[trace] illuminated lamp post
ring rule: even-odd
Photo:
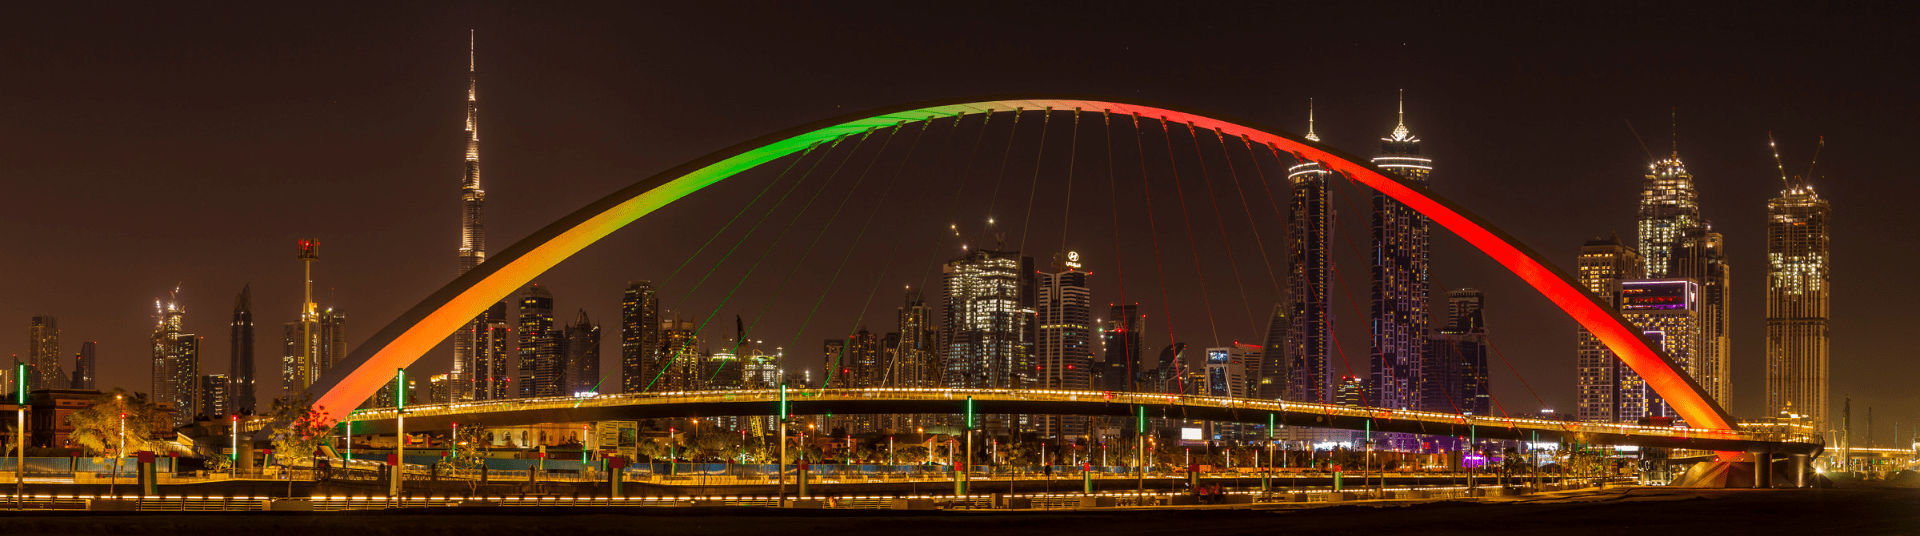
[[[406,403],[406,380],[405,367],[397,369],[397,373],[395,390],[397,435],[396,439],[395,462],[390,481],[390,495],[398,502],[402,486],[402,476],[404,472],[404,454],[406,439],[404,424],[404,414]]]
[[[785,488],[785,468],[787,457],[787,428],[789,417],[789,407],[787,389],[787,384],[782,382],[779,389],[778,422],[779,457],[776,464],[776,472],[779,484],[779,507],[786,507]]]
[[[234,414],[230,420],[231,444],[229,457],[230,465],[230,478],[237,478],[237,461],[239,452],[237,446],[237,434],[239,426],[239,414]]]
[[[16,373],[16,398],[18,425],[15,430],[15,438],[17,442],[16,487],[16,509],[24,509],[24,450],[27,439],[25,415],[26,411],[26,395],[28,388],[27,368],[25,363],[18,363]]]

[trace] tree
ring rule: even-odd
[[[289,465],[301,463],[311,463],[314,451],[330,439],[335,422],[324,415],[324,407],[313,406],[311,393],[303,393],[298,400],[285,397],[276,398],[272,402],[271,420],[272,442],[276,454]]]
[[[72,441],[84,447],[89,454],[122,457],[135,452],[163,450],[165,442],[152,438],[152,429],[170,427],[171,421],[144,393],[131,393],[118,388],[92,399],[88,407],[68,415],[67,423],[73,427]]]

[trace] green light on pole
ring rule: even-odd
[[[965,425],[968,430],[971,430],[974,426],[975,407],[974,403],[974,399],[972,396],[968,396],[966,400],[966,406]]]
[[[782,422],[790,416],[788,399],[787,384],[781,383],[779,393],[779,415]]]
[[[403,410],[406,403],[406,390],[405,368],[403,367],[398,369],[395,389],[396,391],[396,410]]]

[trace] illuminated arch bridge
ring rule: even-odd
[[[1562,271],[1481,218],[1420,185],[1404,181],[1361,159],[1291,133],[1213,113],[1129,99],[1053,94],[1024,94],[949,99],[887,107],[799,126],[742,143],[670,169],[615,192],[543,228],[447,284],[381,329],[308,389],[324,412],[357,406],[390,380],[395,370],[411,364],[469,321],[569,256],[652,211],[711,184],[760,165],[850,136],[925,122],[999,112],[1078,110],[1209,131],[1306,162],[1318,162],[1326,171],[1364,185],[1407,206],[1489,255],[1570,315],[1646,381],[1697,433],[1738,437],[1736,422],[1666,355]],[[586,420],[599,409],[628,416],[657,410],[667,414],[692,412],[664,408],[672,404],[766,403],[767,392],[671,395],[621,395],[588,400],[503,402],[501,407],[552,405],[555,412],[570,404],[569,415],[552,417],[561,422]],[[1008,413],[1051,413],[1046,404],[1064,404],[1057,413],[1106,415],[1109,406],[1144,403],[1165,395],[1116,395],[1120,402],[1104,402],[1090,392],[1085,400],[1059,399],[1081,396],[1002,392],[976,392],[976,399]],[[871,396],[834,396],[830,390],[801,403],[844,414],[922,412],[911,405],[938,402],[945,392],[871,391]],[[1330,418],[1329,427],[1357,427],[1366,423],[1350,420],[1370,410],[1252,401],[1206,402],[1200,397],[1168,405],[1198,412],[1227,412],[1236,405],[1276,404],[1265,411],[1280,411],[1291,424],[1318,415]],[[1376,419],[1379,431],[1411,423],[1441,425],[1460,416],[1432,413],[1435,417]],[[877,399],[892,407],[838,408],[834,404],[856,405]],[[732,414],[766,414],[765,406]]]
[[[978,414],[1046,414],[1129,417],[1143,410],[1147,417],[1330,428],[1432,435],[1470,436],[1485,439],[1532,440],[1745,452],[1761,447],[1778,454],[1816,454],[1822,447],[1809,431],[1783,427],[1739,431],[1571,422],[1544,419],[1485,416],[1222,397],[1094,391],[915,388],[872,388],[864,389],[789,389],[789,412],[795,415],[962,414],[970,396]],[[407,407],[405,429],[413,433],[449,430],[456,424],[496,427],[535,424],[696,417],[778,415],[780,391],[763,389],[656,393],[498,400]],[[350,418],[355,434],[395,433],[396,409],[356,410]]]

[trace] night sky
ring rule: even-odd
[[[245,3],[12,4],[0,8],[0,171],[8,201],[0,212],[0,324],[16,326],[0,350],[25,357],[29,316],[57,315],[68,357],[86,340],[100,341],[100,386],[148,390],[153,301],[180,287],[189,330],[204,336],[203,373],[226,371],[228,313],[242,284],[254,288],[261,404],[278,392],[280,324],[296,318],[300,294],[294,239],[320,239],[316,301],[347,312],[349,341],[356,344],[455,276],[468,29],[478,31],[481,159],[491,253],[605,194],[693,158],[790,126],[873,107],[947,97],[1016,92],[1070,92],[1144,99],[1214,111],[1300,132],[1314,98],[1319,136],[1349,153],[1370,157],[1393,126],[1395,91],[1405,89],[1408,125],[1436,163],[1432,186],[1569,269],[1582,241],[1616,232],[1630,242],[1648,153],[1670,152],[1670,114],[1677,109],[1679,154],[1695,177],[1705,217],[1728,239],[1734,289],[1732,412],[1746,418],[1762,413],[1765,202],[1782,188],[1765,141],[1772,131],[1793,174],[1803,174],[1819,135],[1828,141],[1810,183],[1833,205],[1832,392],[1836,420],[1842,394],[1854,397],[1856,435],[1864,435],[1864,406],[1874,406],[1878,439],[1920,427],[1912,340],[1916,219],[1911,217],[1916,119],[1911,7],[1796,5],[1685,9],[1660,4],[1550,13],[1532,7],[1371,5],[1332,10],[1263,4],[1171,8],[1148,4],[1010,5],[616,4],[612,6],[491,4],[327,5],[324,11]],[[1155,130],[1144,140],[1170,304],[1160,301],[1131,128],[1100,129],[1096,116],[1083,116],[1076,145],[1068,114],[1054,115],[1044,149],[1030,113],[1009,152],[999,117],[971,166],[964,157],[979,124],[935,125],[900,164],[917,128],[902,133],[877,157],[869,144],[821,191],[831,159],[694,293],[688,289],[771,203],[764,200],[676,276],[675,269],[791,161],[732,178],[640,220],[542,276],[564,321],[583,309],[606,331],[602,372],[618,371],[618,303],[627,279],[663,281],[663,307],[705,318],[764,251],[770,259],[743,284],[705,332],[713,340],[732,330],[732,315],[767,317],[753,337],[788,349],[790,366],[818,367],[819,343],[861,326],[890,332],[902,286],[938,286],[937,262],[961,253],[950,224],[976,245],[986,243],[985,219],[1044,259],[1061,243],[1087,255],[1099,318],[1124,289],[1149,315],[1149,347],[1168,343],[1162,310],[1172,309],[1175,336],[1195,346],[1260,337],[1246,311],[1263,318],[1276,298],[1259,246],[1285,284],[1283,230],[1243,159],[1234,164],[1254,214],[1241,209],[1215,145],[1204,145],[1221,212],[1215,219],[1189,139],[1173,136],[1185,190],[1175,192]],[[1485,257],[1435,228],[1434,293],[1467,285],[1487,291],[1496,396],[1509,412],[1573,408],[1575,323]],[[1334,199],[1342,219],[1336,259],[1359,307],[1366,308],[1364,198]],[[1335,289],[1341,344],[1356,373],[1366,370],[1365,313]],[[415,370],[444,372],[451,351],[428,355]],[[1194,235],[1190,243],[1173,200],[1185,192]],[[1284,195],[1278,161],[1263,158],[1268,185]],[[864,164],[874,168],[857,189],[847,187]],[[1115,136],[1111,179],[1103,135]],[[1198,248],[1206,277],[1195,277],[1191,249]],[[1212,308],[1195,299],[1204,280]],[[1039,201],[1025,230],[1028,195]]]

